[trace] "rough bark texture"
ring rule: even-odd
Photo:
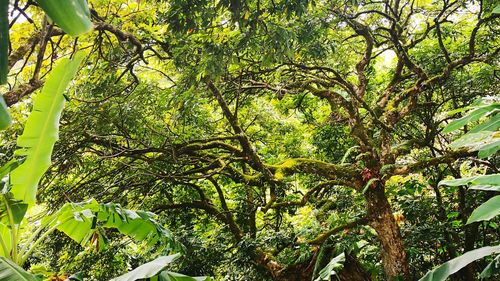
[[[381,252],[382,262],[386,276],[386,280],[393,280],[402,277],[406,280],[411,280],[409,272],[409,267],[402,237],[400,233],[400,229],[395,220],[389,203],[385,195],[383,186],[378,184],[375,188],[369,187],[365,195],[368,204],[367,209],[370,225],[374,228],[378,235],[378,238],[381,244]]]

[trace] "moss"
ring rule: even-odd
[[[295,159],[288,159],[283,162],[283,163],[276,165],[270,165],[270,167],[272,167],[278,170],[281,169],[290,169],[297,165],[297,160]]]
[[[277,169],[274,175],[277,181],[278,180],[280,181],[283,180],[284,176],[282,169]]]
[[[262,175],[259,173],[253,175],[250,175],[244,174],[242,173],[243,178],[245,182],[251,182],[256,180]]]
[[[287,159],[283,163],[276,165],[267,165],[268,168],[274,173],[276,178],[279,180],[283,178],[283,175],[287,175],[295,173],[311,173],[323,176],[329,178],[347,178],[351,179],[355,178],[360,173],[355,166],[351,165],[345,165],[333,164],[322,161],[310,159],[303,158]]]

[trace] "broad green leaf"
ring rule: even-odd
[[[33,275],[14,263],[10,260],[4,257],[0,257],[0,281],[42,281]]]
[[[500,14],[500,5],[498,5],[493,9],[492,13],[496,14]]]
[[[84,281],[84,278],[82,272],[78,272],[74,274],[67,278],[69,279],[66,280],[71,281]]]
[[[331,280],[331,276],[338,274],[338,272],[343,266],[344,261],[345,263],[345,255],[346,254],[342,253],[341,254],[335,257],[319,272],[319,276],[313,281],[316,281]]]
[[[472,262],[480,259],[486,256],[494,254],[500,253],[500,245],[498,246],[493,246],[485,247],[470,251],[441,265],[430,271],[423,277],[418,281],[443,281],[447,279],[450,275],[455,273]]]
[[[54,214],[43,219],[41,224],[49,226],[55,221],[59,222],[58,229],[83,246],[85,246],[94,235],[98,235],[101,239],[101,233],[100,229],[105,228],[111,228],[116,229],[121,233],[139,241],[147,240],[150,245],[160,241],[176,249],[180,246],[175,241],[171,233],[164,228],[154,219],[155,214],[143,211],[134,211],[122,208],[119,204],[109,203],[105,204],[101,204],[92,199],[82,203],[67,203],[58,211]],[[102,243],[106,242],[101,240]]]
[[[489,191],[493,191],[500,192],[500,186],[498,185],[473,185],[468,188],[468,189],[477,190]]]
[[[12,195],[12,193],[8,192],[10,193],[0,195],[0,222],[6,225],[10,225],[9,217],[7,212],[11,212],[14,224],[20,224],[23,219],[29,205],[20,200],[16,200]]]
[[[470,133],[476,133],[482,131],[497,131],[500,127],[500,114],[495,114],[492,118],[485,122],[481,124],[476,126],[470,130]]]
[[[70,59],[64,58],[55,66],[46,82],[42,92],[35,97],[33,109],[27,120],[23,133],[17,140],[17,144],[20,148],[15,154],[26,156],[26,161],[11,173],[12,188],[11,190],[15,198],[22,200],[30,205],[34,203],[36,195],[38,182],[51,164],[51,156],[54,144],[58,140],[59,124],[59,120],[64,106],[65,100],[63,94],[70,82],[75,76],[79,66],[84,57],[84,53],[77,53],[74,59]]]
[[[482,131],[475,133],[468,133],[464,135],[458,139],[452,142],[449,146],[454,149],[461,148],[467,148],[472,151],[481,149],[483,147],[495,141],[494,138],[496,132],[488,131]]]
[[[12,159],[1,167],[0,168],[0,180],[20,165],[23,161],[18,159]]]
[[[203,281],[210,281],[213,279],[209,277],[192,277],[177,273],[168,271],[162,271],[158,276],[157,278],[151,278],[152,281]]]
[[[497,255],[494,260],[487,265],[481,273],[479,277],[483,279],[488,278],[495,274],[500,272],[500,255]]]
[[[5,101],[3,97],[4,96],[0,94],[0,130],[3,130],[7,128],[11,125],[12,121],[8,108]],[[4,1],[2,0],[0,0],[0,1]]]
[[[500,148],[500,139],[498,140],[481,147],[478,153],[478,157],[481,159],[485,158],[497,153]]]
[[[8,16],[9,0],[0,0],[0,85],[7,83],[8,66],[8,62],[9,34],[9,20]],[[4,123],[5,112],[3,112],[4,108],[0,108],[0,129]]]
[[[127,273],[118,277],[112,279],[109,281],[134,281],[140,279],[152,278],[157,275],[169,264],[178,258],[181,254],[175,254],[168,256],[161,256],[150,262],[146,263]]]
[[[482,117],[488,114],[490,114],[496,109],[500,108],[500,104],[496,103],[484,106],[475,109],[469,112],[464,116],[458,119],[456,119],[451,122],[445,127],[443,131],[444,133],[453,131],[461,128],[471,122],[477,121],[478,120]]]
[[[488,220],[500,214],[500,195],[499,195],[490,199],[481,205],[473,211],[467,222],[467,224],[469,224],[475,222],[486,220]]]
[[[90,16],[90,12],[86,0],[67,0],[63,1],[57,0],[36,0],[37,4],[44,10],[51,20],[52,20],[67,33],[72,36],[75,37],[85,33],[91,31],[93,27]]]
[[[444,180],[439,182],[439,185],[453,186],[472,185],[479,185],[496,186],[500,186],[500,174],[493,174],[489,175],[484,175],[471,177],[461,178],[450,180]]]

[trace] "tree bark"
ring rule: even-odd
[[[370,226],[374,228],[381,244],[381,256],[385,274],[388,281],[393,280],[398,280],[402,278],[407,281],[411,280],[409,270],[409,266],[404,244],[399,227],[394,218],[391,207],[387,198],[382,184],[373,185],[369,187],[365,193],[365,197],[367,201],[367,214],[370,222]]]

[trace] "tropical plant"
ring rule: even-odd
[[[69,0],[65,1],[51,0],[36,0],[37,3],[45,12],[51,21],[52,20],[68,34],[75,37],[88,32],[92,30],[93,26],[91,21],[91,17],[88,5],[86,0]]]
[[[109,281],[132,281],[146,279],[152,281],[212,281],[211,277],[192,277],[177,273],[166,270],[164,269],[167,265],[175,260],[180,257],[180,254],[174,254],[176,255],[164,256],[159,257],[154,260],[144,264],[129,272],[125,274],[115,278],[114,278]]]
[[[89,8],[86,0],[71,0],[67,1],[47,0],[35,1],[46,12],[50,20],[54,21],[69,35],[76,37],[93,29]],[[7,83],[8,68],[9,30],[9,18],[8,14],[9,6],[9,0],[0,0],[0,85]],[[10,125],[11,121],[10,115],[7,109],[3,96],[0,96],[0,130],[6,128]]]
[[[455,132],[443,133],[438,115],[468,104],[477,97],[498,94],[498,15],[491,12],[497,4],[494,0],[396,0],[360,1],[260,0],[238,1],[177,0],[155,1],[91,0],[91,13],[96,31],[75,40],[45,19],[45,13],[35,1],[10,1],[9,85],[1,87],[13,118],[20,120],[30,107],[30,95],[42,86],[56,61],[79,48],[88,51],[85,68],[63,116],[60,138],[53,153],[53,164],[42,179],[36,199],[52,211],[71,201],[84,205],[90,200],[119,203],[125,208],[151,210],[186,247],[186,256],[171,266],[178,272],[236,280],[313,280],[331,258],[357,241],[363,245],[346,255],[343,267],[333,279],[364,280],[418,279],[433,267],[478,247],[498,244],[498,217],[485,222],[466,224],[472,210],[491,196],[483,191],[466,192],[466,186],[447,187],[437,184],[443,180],[491,173],[498,158],[493,155],[478,160],[466,149],[450,150],[446,139],[456,137]],[[90,280],[108,280],[117,272],[133,268],[159,254],[157,250],[115,239],[104,252],[85,250],[58,231],[39,244],[23,267],[44,266],[66,277],[68,272],[82,271]],[[0,159],[4,164],[15,150],[14,135],[21,125],[16,121],[10,129],[0,132]],[[118,231],[108,231],[94,214],[99,225],[88,241],[101,248],[105,233],[112,240]],[[456,279],[473,280],[483,260],[460,271]],[[364,272],[355,278],[349,278],[348,272]],[[91,212],[78,212],[85,221]]]
[[[451,122],[444,128],[443,132],[453,132],[467,125],[472,125],[481,119],[483,121],[479,124],[472,127],[472,129],[450,144],[450,148],[459,149],[463,148],[473,151],[478,151],[478,158],[485,158],[494,154],[500,149],[500,104],[497,97],[479,99],[479,100],[470,106],[451,112],[456,113],[466,111],[463,117],[456,119]],[[487,256],[500,253],[500,245],[495,246],[489,246],[470,251],[443,264],[428,272],[420,281],[441,281],[446,279],[451,275],[471,263]],[[460,186],[467,186],[469,190],[500,191],[500,175],[499,173],[447,180],[443,180],[439,184],[453,187]],[[500,213],[500,194],[492,197],[474,210],[468,219],[467,224],[478,222],[487,221],[499,215]],[[500,271],[499,263],[500,255],[498,255],[480,274],[481,278],[487,278]]]
[[[335,257],[319,272],[318,277],[313,281],[331,281],[332,276],[336,276],[341,268],[342,270],[343,264],[345,261],[345,253],[341,253],[341,254]]]
[[[105,247],[105,240],[104,229],[112,228],[139,241],[147,240],[148,244],[154,244],[159,241],[179,251],[179,246],[173,239],[172,235],[157,222],[154,213],[124,209],[120,205],[111,203],[100,204],[93,200],[81,203],[67,203],[57,211],[51,214],[44,214],[42,219],[36,221],[37,228],[29,235],[23,235],[23,231],[27,230],[27,211],[35,205],[38,182],[50,165],[52,152],[55,143],[58,138],[59,122],[65,101],[64,93],[70,82],[76,74],[79,66],[85,55],[79,51],[72,59],[64,58],[55,66],[42,91],[34,99],[34,104],[32,112],[28,118],[22,135],[18,138],[17,143],[20,148],[16,153],[19,158],[12,160],[0,168],[0,187],[2,191],[0,206],[0,280],[38,280],[35,276],[25,271],[21,267],[36,247],[54,231],[59,230],[75,241],[85,246],[90,241],[99,249]]]

